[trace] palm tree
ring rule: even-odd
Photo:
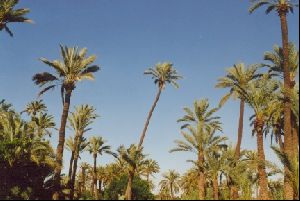
[[[179,86],[176,81],[182,78],[177,72],[175,68],[174,70],[173,64],[165,62],[166,63],[158,63],[154,68],[150,68],[143,73],[146,75],[151,75],[154,80],[154,82],[158,87],[158,92],[156,96],[155,100],[148,114],[148,116],[142,133],[140,139],[139,143],[138,148],[141,148],[143,144],[147,129],[149,125],[151,117],[158,102],[161,94],[167,84],[171,84],[176,88],[180,87]]]
[[[175,198],[175,194],[179,192],[180,187],[180,174],[178,173],[174,170],[169,170],[169,171],[163,174],[163,178],[160,182],[159,184],[161,189],[167,189],[168,192],[170,192],[171,199],[174,200]]]
[[[126,166],[126,171],[128,175],[128,181],[126,190],[125,195],[125,199],[128,200],[132,200],[132,188],[133,180],[137,169],[145,164],[145,159],[144,161],[145,156],[142,152],[143,150],[142,148],[138,148],[136,145],[132,144],[127,150],[124,146],[120,146],[117,151],[118,151],[119,155],[119,159],[120,163]]]
[[[158,173],[159,173],[160,169],[159,165],[158,165],[157,161],[151,159],[147,159],[145,162],[145,165],[143,166],[141,172],[142,170],[142,176],[143,174],[146,178],[147,182],[150,182],[150,176],[153,176],[153,174]]]
[[[71,156],[70,160],[69,169],[68,177],[69,181],[70,182],[72,178],[73,170],[74,161],[76,148],[77,146],[75,142],[74,137],[70,136],[66,141],[66,145],[65,145],[67,150],[71,152]],[[86,140],[86,138],[82,137],[81,138],[79,141],[79,153],[82,153],[87,147],[89,143]]]
[[[79,184],[79,189],[78,198],[80,198],[83,191],[84,193],[86,190],[86,182],[87,174],[86,174],[88,169],[90,169],[90,165],[88,163],[84,162],[82,163],[81,164],[81,168],[82,172],[81,177]]]
[[[293,149],[291,116],[291,103],[289,95],[289,92],[291,88],[290,72],[289,63],[288,64],[289,58],[289,47],[288,30],[287,15],[289,12],[293,13],[294,7],[298,6],[291,0],[252,0],[253,4],[250,8],[248,12],[253,13],[257,9],[265,5],[267,6],[266,13],[267,15],[274,10],[276,10],[280,18],[281,26],[282,39],[283,55],[284,60],[283,61],[284,83],[285,92],[284,111],[284,130],[285,144],[284,149],[288,156],[292,158],[293,156]],[[293,194],[294,196],[292,185],[285,180],[285,199],[293,199]]]
[[[71,188],[70,199],[73,199],[74,193],[74,187],[77,168],[77,163],[79,158],[80,150],[84,150],[86,146],[87,147],[88,143],[83,143],[82,139],[83,140],[84,140],[83,136],[86,132],[90,130],[90,128],[88,128],[98,116],[95,113],[95,108],[91,106],[86,104],[87,105],[81,105],[75,108],[75,112],[72,112],[69,118],[69,123],[75,134],[74,141],[75,146],[74,155],[74,160],[72,173],[70,186]]]
[[[205,156],[208,155],[207,153],[220,146],[220,143],[224,142],[227,138],[223,137],[215,136],[214,135],[217,130],[222,131],[221,124],[219,121],[220,117],[213,116],[217,109],[218,108],[209,109],[209,104],[207,99],[202,100],[194,102],[194,111],[188,108],[184,108],[186,115],[182,118],[177,121],[180,122],[186,122],[182,127],[181,133],[186,141],[176,140],[177,147],[171,150],[170,152],[184,151],[185,152],[191,152],[197,155],[197,159],[194,163],[198,169],[199,173],[198,185],[199,191],[199,199],[202,200],[205,198],[205,174],[204,170]],[[183,130],[187,128],[187,131]]]
[[[94,161],[93,174],[93,191],[95,194],[96,199],[98,199],[99,195],[97,189],[97,159],[98,153],[101,157],[103,154],[107,154],[112,155],[116,157],[115,152],[114,154],[111,150],[111,147],[107,145],[105,145],[105,142],[102,137],[92,137],[89,141],[88,150],[93,156]]]
[[[236,158],[240,158],[241,145],[242,141],[243,131],[244,113],[245,107],[245,101],[240,94],[240,90],[237,86],[237,85],[245,87],[252,81],[256,79],[261,75],[256,73],[260,65],[250,65],[247,69],[243,63],[238,63],[240,64],[236,64],[232,67],[227,70],[227,74],[226,76],[219,79],[217,84],[216,85],[217,88],[228,88],[231,90],[221,99],[220,104],[220,106],[224,106],[222,105],[231,97],[240,99],[240,112],[238,130],[238,139],[236,147]]]
[[[252,124],[250,125],[254,125],[253,134],[256,134],[257,140],[257,152],[259,161],[258,165],[259,179],[260,195],[260,199],[264,200],[265,199],[269,199],[268,188],[268,184],[266,172],[265,161],[264,145],[263,138],[263,134],[268,121],[270,120],[272,114],[278,109],[273,106],[276,102],[276,96],[275,92],[278,88],[278,82],[269,78],[269,75],[266,75],[262,78],[252,83],[245,89],[241,88],[243,92],[242,94],[244,98],[249,105],[254,111],[253,120]]]
[[[22,23],[26,22],[28,23],[32,23],[32,20],[31,20],[24,16],[30,12],[30,10],[26,8],[23,8],[14,10],[14,7],[18,4],[19,0],[3,0],[1,1],[0,2],[0,31],[5,30],[12,38],[13,34],[12,31],[8,28],[8,24],[13,23]]]
[[[47,108],[45,104],[44,105],[43,100],[38,100],[40,101],[33,101],[28,104],[27,105],[25,110],[20,113],[22,113],[26,112],[27,114],[28,115],[32,117],[37,117],[35,116],[39,113],[43,113],[47,112]]]
[[[63,105],[63,110],[61,118],[61,123],[59,131],[59,142],[57,148],[56,154],[56,158],[57,166],[55,170],[55,192],[53,196],[55,200],[59,199],[59,194],[60,178],[63,162],[63,155],[65,139],[65,129],[68,117],[71,95],[76,86],[77,82],[86,79],[94,80],[93,73],[97,72],[100,68],[96,65],[90,65],[95,61],[96,57],[95,55],[90,56],[86,58],[87,49],[85,48],[80,50],[76,47],[71,48],[60,46],[63,59],[63,61],[56,60],[50,61],[44,58],[40,58],[42,62],[48,65],[56,71],[56,75],[46,72],[36,74],[32,77],[35,84],[43,88],[39,95],[41,95],[47,91],[56,87],[56,86],[60,86]]]

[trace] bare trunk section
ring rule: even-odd
[[[258,125],[256,129],[257,133],[257,145],[258,163],[258,171],[259,177],[258,181],[259,185],[259,199],[262,200],[269,200],[268,185],[268,180],[266,172],[265,161],[264,147],[263,136],[263,124],[262,122],[258,122]]]
[[[148,127],[153,113],[158,102],[163,89],[162,85],[160,88],[159,86],[159,90],[157,94],[154,102],[149,112],[144,128],[141,136],[140,141],[138,145],[138,149],[140,149],[142,147],[146,133]]]
[[[217,175],[214,179],[213,177],[213,190],[214,200],[219,200],[219,187]]]
[[[128,182],[125,195],[125,199],[128,200],[132,200],[132,186],[134,177],[134,173],[132,172],[131,171],[128,175]]]
[[[284,94],[285,101],[284,102],[284,148],[285,152],[291,160],[293,157],[293,144],[292,139],[291,118],[291,103],[289,95],[289,92],[291,89],[290,71],[289,66],[288,60],[289,56],[288,41],[288,27],[287,20],[286,16],[288,11],[288,8],[283,8],[279,10],[279,14],[281,23],[282,39],[283,54],[284,58],[283,64],[284,70],[284,87],[286,91]],[[285,190],[284,188],[285,199],[290,200],[294,199],[294,194],[292,185],[288,178],[285,176],[284,183],[285,181]],[[287,174],[288,170],[285,166],[285,175]]]
[[[61,178],[61,174],[63,163],[63,155],[65,139],[65,129],[67,121],[70,106],[70,102],[72,91],[71,89],[68,89],[65,95],[65,99],[63,107],[63,112],[61,118],[61,123],[59,131],[59,142],[57,147],[56,156],[56,166],[54,172],[55,191],[53,195],[53,199],[55,200],[59,200],[60,199],[61,191],[61,184],[60,182]]]
[[[93,175],[93,190],[94,188],[93,192],[94,190],[96,200],[100,199],[99,198],[99,195],[97,189],[97,168],[96,170],[97,166],[97,154],[94,154],[93,156],[94,160]]]
[[[73,169],[70,185],[70,200],[73,200],[74,199],[75,185],[76,174],[77,168],[78,158],[79,158],[75,153],[75,156],[73,165]]]
[[[199,196],[199,200],[204,200],[205,198],[205,177],[203,169],[204,161],[204,156],[202,152],[201,151],[198,155],[198,160],[200,169],[199,176],[198,184]]]
[[[244,114],[245,106],[245,102],[246,101],[242,100],[240,102],[240,113],[239,120],[238,135],[238,139],[235,152],[235,156],[238,161],[240,158],[241,146],[243,134],[243,130]]]

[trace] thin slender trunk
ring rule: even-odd
[[[239,120],[238,135],[238,139],[235,152],[235,156],[238,161],[240,158],[241,147],[243,132],[243,125],[244,117],[245,101],[242,99],[241,98],[240,105],[240,113]]]
[[[213,177],[213,190],[214,200],[219,200],[219,187],[217,175],[214,179]]]
[[[128,181],[125,195],[125,199],[128,200],[132,200],[132,186],[134,177],[134,173],[132,172],[131,171],[128,175]]]
[[[73,166],[73,170],[70,184],[70,200],[73,200],[74,199],[75,185],[76,173],[77,169],[78,157],[79,159],[78,155],[75,155],[74,160]]]
[[[70,162],[69,169],[68,178],[69,176],[69,182],[71,180],[72,172],[74,157],[74,151],[72,151]]]
[[[99,196],[98,197],[97,184],[97,168],[96,170],[97,164],[97,154],[95,154],[93,155],[94,161],[93,176],[93,187],[95,195],[96,200],[98,200]]]
[[[285,152],[291,160],[293,157],[293,145],[292,138],[291,117],[291,101],[289,95],[291,88],[290,72],[288,60],[289,56],[288,41],[288,27],[287,20],[286,16],[288,11],[288,8],[282,8],[279,12],[280,19],[281,23],[282,41],[283,52],[284,62],[283,60],[284,74],[284,87],[285,89],[284,98],[284,148]],[[285,184],[284,195],[285,193],[285,199],[286,199],[290,200],[294,198],[294,194],[292,185],[287,176],[288,169],[285,166],[285,176],[284,180]]]
[[[152,116],[154,110],[158,102],[163,89],[163,86],[162,86],[158,88],[160,89],[159,90],[157,94],[154,102],[150,110],[145,124],[140,140],[138,147],[139,150],[142,147],[146,133],[148,127]]]
[[[61,118],[61,123],[59,131],[59,142],[57,147],[56,156],[56,166],[54,172],[55,187],[55,191],[53,195],[53,199],[55,200],[59,200],[60,199],[61,191],[61,184],[60,182],[61,178],[61,174],[63,162],[63,155],[65,139],[65,129],[68,117],[69,110],[70,106],[70,102],[72,91],[73,90],[68,89],[65,95],[65,99],[63,107],[63,112]]]
[[[265,161],[264,147],[263,136],[263,125],[262,121],[258,121],[258,125],[256,129],[257,133],[257,145],[258,161],[258,168],[259,180],[258,178],[259,186],[259,199],[264,200],[269,200],[268,185],[268,180],[266,172]]]
[[[75,146],[74,155],[73,167],[72,171],[70,183],[70,200],[73,200],[74,198],[75,186],[75,182],[77,169],[79,154],[79,149],[80,143],[79,138],[80,140],[80,134],[78,133],[75,134],[74,143]]]
[[[204,200],[205,198],[205,178],[203,170],[204,160],[204,156],[202,152],[201,151],[198,155],[198,159],[199,165],[201,168],[199,174],[198,186],[199,194],[199,200]]]

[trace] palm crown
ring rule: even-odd
[[[47,112],[47,108],[45,104],[44,104],[42,100],[37,100],[39,101],[33,101],[28,104],[27,103],[26,109],[21,113],[25,112],[30,116],[36,116],[37,113],[42,113]]]
[[[171,63],[166,62],[164,63],[158,63],[154,68],[150,68],[144,72],[144,74],[149,75],[151,75],[154,80],[155,84],[158,84],[159,88],[163,88],[166,84],[166,83],[171,84],[176,88],[180,87],[176,81],[183,78],[181,77],[183,76],[178,75],[178,73]]]
[[[216,130],[222,131],[221,124],[220,120],[219,122],[220,117],[216,116],[212,116],[218,111],[218,108],[215,108],[209,109],[210,105],[207,99],[200,99],[202,100],[197,100],[194,102],[194,106],[193,110],[187,107],[183,108],[186,114],[180,119],[176,122],[184,122],[184,125],[180,128],[185,128],[192,124],[201,124],[203,129],[207,129],[212,128]]]
[[[116,155],[111,151],[111,147],[107,145],[105,145],[105,142],[102,137],[93,137],[89,140],[88,151],[92,154],[96,155],[98,154],[103,155],[104,153],[112,155]]]
[[[257,73],[257,71],[260,66],[261,65],[251,65],[246,68],[244,63],[240,63],[239,64],[235,64],[234,66],[227,69],[227,74],[226,76],[219,79],[218,78],[218,82],[216,85],[217,88],[228,88],[231,90],[221,99],[220,104],[221,107],[229,98],[233,96],[235,98],[241,98],[240,94],[240,90],[238,86],[241,86],[245,88],[250,82],[261,76],[261,75]]]
[[[0,3],[0,31],[4,30],[3,29],[11,36],[13,36],[13,34],[11,30],[9,29],[7,25],[10,23],[19,23],[26,22],[30,23],[33,21],[24,16],[30,12],[30,10],[26,8],[23,8],[14,10],[15,5],[18,4],[19,0],[1,0]]]
[[[283,49],[277,45],[274,45],[273,50],[273,52],[265,52],[264,56],[264,60],[268,61],[271,63],[269,64],[265,64],[263,65],[269,67],[269,72],[277,76],[283,77],[284,68],[283,67],[284,57],[283,53]],[[296,47],[293,43],[289,43],[289,58],[288,58],[290,77],[292,81],[294,81],[297,74],[298,74],[299,60],[299,53]]]
[[[294,13],[293,12],[294,7],[299,6],[292,0],[250,0],[252,1],[252,5],[249,9],[249,12],[252,13],[259,8],[266,5],[267,6],[266,13],[267,14],[268,14],[274,10],[275,10],[279,13],[282,12],[286,13],[290,12]]]
[[[97,72],[100,68],[96,65],[90,65],[95,61],[96,57],[95,55],[90,56],[86,58],[87,50],[86,48],[79,50],[78,47],[73,47],[71,48],[60,46],[61,50],[61,54],[63,59],[63,61],[56,60],[52,61],[42,58],[40,60],[51,67],[56,71],[55,75],[47,72],[39,73],[33,76],[33,81],[38,85],[43,88],[39,95],[43,94],[50,89],[52,89],[60,85],[61,89],[62,98],[64,97],[65,91],[69,91],[74,89],[77,82],[86,79],[93,80],[94,78],[93,73]]]

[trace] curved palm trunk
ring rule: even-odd
[[[163,87],[161,87],[163,86],[159,87],[159,90],[157,94],[154,102],[150,110],[145,124],[140,140],[138,147],[139,150],[142,147],[146,133],[148,127],[154,110],[159,100],[160,96],[162,92]]]
[[[199,165],[201,168],[199,175],[198,185],[199,195],[199,200],[204,200],[205,198],[205,176],[203,170],[203,168],[202,168],[204,164],[204,156],[202,152],[200,152],[198,156],[198,159]]]
[[[65,139],[65,129],[67,121],[70,106],[70,102],[72,91],[73,90],[67,90],[66,94],[65,95],[65,99],[63,107],[63,112],[61,118],[61,123],[59,131],[59,142],[57,147],[56,156],[56,167],[54,171],[55,189],[55,191],[53,195],[53,199],[55,200],[59,200],[61,192],[61,182],[60,184],[61,177],[61,173],[63,162],[63,155]]]
[[[264,147],[263,136],[263,123],[261,122],[259,122],[260,126],[259,124],[256,129],[257,133],[257,137],[258,161],[258,168],[259,180],[258,178],[259,186],[259,199],[262,200],[269,200],[268,185],[268,181],[266,172],[265,161]]]
[[[97,189],[97,168],[96,170],[97,164],[97,154],[94,154],[93,156],[94,160],[93,175],[93,190],[94,188],[93,192],[94,190],[96,200],[100,199],[99,198],[99,195]]]
[[[128,181],[125,195],[125,199],[128,200],[132,200],[132,186],[134,177],[134,173],[132,172],[130,173],[129,173],[128,177]]]
[[[216,175],[214,179],[213,177],[213,190],[214,200],[219,200],[219,189],[218,178]]]
[[[235,156],[238,161],[240,158],[241,147],[243,132],[243,126],[244,116],[245,102],[246,101],[242,100],[240,102],[240,113],[239,120],[238,135],[238,139],[235,152]]]
[[[284,87],[286,91],[284,94],[285,98],[284,107],[284,149],[289,158],[293,158],[293,143],[292,139],[291,118],[291,102],[288,94],[291,88],[290,72],[289,68],[288,59],[289,55],[288,44],[288,27],[286,15],[287,15],[288,10],[287,7],[285,11],[285,9],[279,11],[279,13],[281,24],[283,54],[284,58],[283,64],[284,70]],[[284,188],[285,199],[291,200],[294,198],[294,194],[292,185],[290,181],[288,180],[287,176],[285,176],[285,190]],[[287,175],[288,170],[285,166],[285,175]]]

